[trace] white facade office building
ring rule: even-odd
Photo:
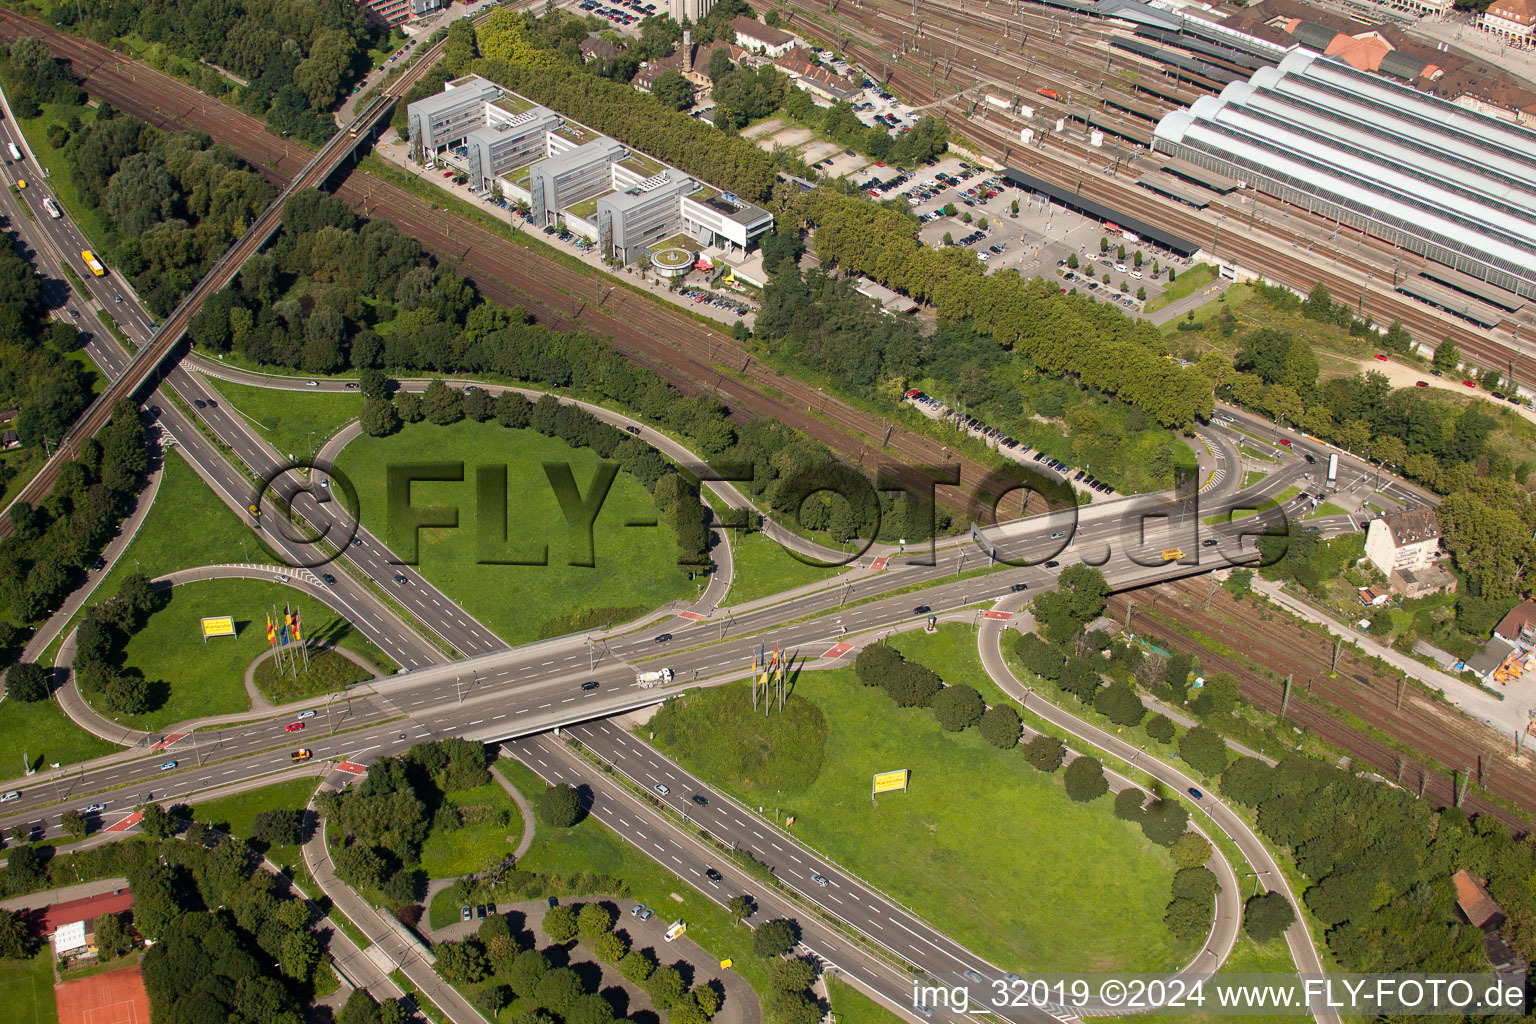
[[[1313,52],[1298,50],[1243,82],[1230,83],[1218,96],[1202,96],[1189,108],[1166,113],[1153,132],[1153,149],[1243,181],[1260,190],[1379,237],[1493,285],[1532,298],[1536,293],[1536,132],[1467,109]]]
[[[529,182],[530,204],[535,225],[543,226],[555,223],[560,210],[607,191],[613,187],[612,165],[628,157],[628,150],[614,139],[599,138],[542,161],[530,167]]]
[[[468,75],[445,84],[444,91],[411,103],[408,107],[409,138],[413,154],[432,154],[442,149],[459,143],[472,132],[486,124],[485,105],[503,96],[503,89],[488,80],[476,75]]]
[[[564,122],[559,115],[542,106],[513,115],[495,105],[487,104],[485,110],[488,123],[465,137],[466,160],[471,182],[477,189],[490,189],[496,178],[512,170],[548,156],[550,152],[549,133],[556,131]]]

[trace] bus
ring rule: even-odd
[[[90,250],[82,250],[80,255],[84,263],[90,270],[94,276],[104,276],[106,272],[104,266],[94,255]]]
[[[13,160],[19,161],[23,159],[22,153],[14,142],[9,142],[7,146],[10,155]]]
[[[51,197],[44,197],[43,204],[50,217],[54,219],[61,219],[62,213],[60,209]]]

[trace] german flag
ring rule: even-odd
[[[270,646],[275,645],[276,639],[274,627],[271,615],[268,613],[266,624],[266,635]]]
[[[300,613],[298,609],[294,609],[292,614],[291,625],[292,634],[294,642],[298,643],[302,642],[300,632]]]

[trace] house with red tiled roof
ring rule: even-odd
[[[1492,898],[1482,882],[1465,870],[1459,870],[1453,876],[1453,883],[1459,908],[1474,927],[1485,930],[1498,927],[1505,917],[1504,911]]]

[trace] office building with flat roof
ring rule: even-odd
[[[679,204],[683,231],[707,245],[748,250],[773,227],[773,215],[769,212],[727,194],[703,200],[682,197]]]
[[[564,121],[560,116],[547,108],[537,107],[512,115],[494,105],[487,104],[485,108],[489,124],[468,134],[464,143],[467,150],[466,162],[472,184],[478,189],[489,189],[497,177],[517,168],[549,156],[548,133],[555,131]]]
[[[1201,96],[1190,108],[1166,113],[1153,132],[1154,149],[1240,180],[1264,192],[1369,233],[1485,282],[1527,297],[1536,297],[1536,184],[1530,171],[1536,164],[1536,132],[1453,104],[1316,53],[1298,50],[1245,81],[1231,83],[1217,96]]]
[[[680,198],[703,187],[698,181],[677,172],[668,170],[598,199],[595,213],[601,250],[624,264],[643,257],[648,247],[677,232],[681,225]]]
[[[554,223],[560,210],[613,188],[613,164],[628,157],[628,149],[611,138],[600,137],[594,140],[531,165],[529,177],[530,206],[535,224],[542,226]]]
[[[503,89],[478,75],[468,75],[445,84],[444,91],[411,103],[408,107],[409,136],[412,154],[424,154],[427,158],[444,148],[462,142],[470,133],[486,124],[486,104],[502,97]]]

